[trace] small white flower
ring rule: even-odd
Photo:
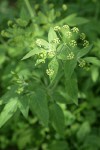
[[[73,47],[77,46],[77,42],[75,40],[71,40],[69,44],[72,48]]]

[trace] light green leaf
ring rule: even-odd
[[[67,99],[68,99],[73,102],[77,105],[78,103],[78,88],[77,79],[75,75],[75,73],[69,80],[67,77],[65,83],[66,81],[66,95]]]
[[[49,47],[49,44],[46,40],[42,39],[39,38],[39,39],[41,42],[41,46],[42,46],[46,49],[50,48]]]
[[[40,89],[37,89],[39,90],[35,90],[37,91],[31,95],[30,96],[30,107],[32,112],[37,114],[37,116],[42,123],[43,125],[48,126],[49,118],[49,113],[47,101],[45,93],[46,92]]]
[[[89,53],[89,52],[92,48],[93,45],[91,45],[87,47],[82,49],[78,50],[77,58],[80,58],[84,56],[88,53]]]
[[[54,72],[52,76],[50,76],[51,83],[52,82],[53,82],[57,75],[58,70],[59,68],[59,64],[56,58],[54,57],[50,62],[48,65],[48,68],[53,70]]]
[[[65,124],[64,115],[62,110],[58,104],[54,103],[50,105],[50,110],[51,122],[56,131],[61,135],[65,134],[64,133]]]
[[[28,97],[27,96],[23,96],[23,98],[21,95],[18,101],[18,106],[24,117],[27,118],[28,116],[29,108],[29,104]]]
[[[96,82],[98,80],[99,76],[99,68],[95,66],[92,66],[91,71],[91,75],[93,82]]]
[[[13,116],[17,109],[17,99],[15,98],[13,99],[12,99],[5,105],[3,110],[2,111],[0,115],[0,128]]]
[[[48,34],[48,40],[50,44],[54,39],[58,38],[56,33],[52,27],[51,27]]]
[[[84,60],[95,65],[100,67],[100,60],[98,58],[94,57],[88,57],[84,58]]]
[[[42,53],[41,52],[41,48],[35,48],[32,50],[23,57],[22,60],[24,60],[35,55],[36,54]]]

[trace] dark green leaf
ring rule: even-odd
[[[65,134],[64,133],[65,124],[64,115],[62,110],[58,104],[54,103],[50,105],[50,111],[51,121],[56,131],[61,135]]]
[[[76,104],[78,104],[78,88],[77,79],[75,75],[73,75],[69,80],[67,77],[65,83],[66,81],[66,93],[67,99],[68,99]]]
[[[38,89],[39,90],[35,90],[37,91],[31,95],[30,96],[30,107],[32,112],[37,114],[37,115],[39,119],[42,123],[43,124],[46,126],[48,125],[49,119],[49,113],[48,108],[47,101],[45,93],[45,91]]]
[[[26,96],[20,96],[18,102],[18,106],[24,117],[27,118],[28,117],[29,105],[28,97]]]

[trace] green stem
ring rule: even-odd
[[[34,16],[34,14],[31,6],[29,2],[29,0],[24,0],[25,3],[30,14],[31,18],[35,17]]]

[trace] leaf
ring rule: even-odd
[[[35,55],[36,54],[37,54],[41,53],[41,49],[39,48],[35,48],[32,50],[24,56],[21,60],[24,60]]]
[[[4,108],[1,113],[0,116],[0,128],[13,116],[17,109],[17,100],[15,97],[14,99],[12,98],[4,107]]]
[[[66,23],[71,26],[74,26],[83,24],[89,22],[89,20],[82,17],[77,17],[77,14],[72,14],[67,17],[63,19],[59,22],[57,23],[60,25],[62,25]]]
[[[67,60],[64,64],[64,70],[65,78],[68,80],[70,80],[71,77],[77,64],[77,60],[75,59],[71,59],[73,60]]]
[[[16,92],[18,88],[18,86],[16,85],[12,85],[10,88],[0,99],[1,102],[0,103],[1,105],[4,104],[8,103],[12,98],[15,99],[18,95]]]
[[[66,141],[62,141],[60,140],[58,141],[58,140],[54,141],[52,141],[54,142],[49,145],[49,150],[69,150],[69,147],[67,142]]]
[[[58,38],[56,33],[52,27],[51,27],[48,34],[48,40],[50,44],[54,39]]]
[[[91,130],[89,122],[84,122],[80,127],[77,133],[77,137],[79,141],[84,141],[84,140],[88,134],[89,134]]]
[[[88,52],[92,49],[93,45],[91,45],[85,48],[81,49],[80,49],[77,55],[77,58],[80,58],[84,56],[88,53],[90,53]]]
[[[94,65],[91,69],[91,75],[93,82],[96,82],[99,77],[99,68],[95,66]]]
[[[46,40],[42,39],[39,38],[39,39],[41,42],[41,46],[42,46],[46,49],[50,48],[49,47],[49,44]]]
[[[59,68],[59,64],[56,58],[54,57],[50,62],[48,65],[48,68],[53,70],[54,72],[52,76],[50,76],[51,83],[52,82],[53,82],[57,75],[58,70]]]
[[[37,89],[39,90],[35,90],[37,91],[31,95],[30,96],[30,107],[32,112],[37,114],[37,116],[42,123],[43,125],[48,126],[49,118],[49,113],[47,101],[45,93],[46,92],[40,89]]]
[[[68,99],[73,102],[77,105],[78,103],[78,89],[77,78],[76,77],[74,73],[73,75],[70,79],[66,78],[65,84],[66,82],[66,93],[67,99]]]
[[[27,118],[28,116],[29,108],[29,104],[28,97],[27,96],[23,96],[19,98],[18,102],[18,106],[24,117]]]
[[[58,104],[54,103],[50,105],[50,110],[51,122],[57,132],[61,135],[65,134],[64,133],[65,124],[64,115],[62,110]]]
[[[100,60],[95,57],[85,57],[84,60],[97,66],[100,67]]]
[[[39,10],[38,16],[38,20],[40,24],[47,24],[48,23],[48,19],[47,16],[40,11]]]
[[[57,57],[57,58],[63,60],[67,60],[68,50],[67,49],[69,48],[65,47],[62,43],[57,49],[57,54],[58,52]]]

